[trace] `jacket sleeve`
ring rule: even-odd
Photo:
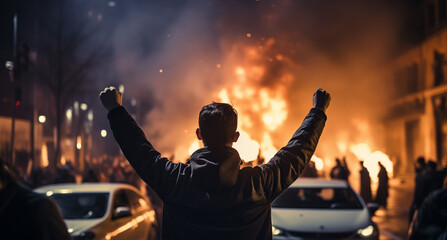
[[[261,180],[267,200],[271,202],[283,191],[293,183],[297,179],[309,162],[315,150],[327,118],[324,112],[320,109],[312,108],[309,113],[305,118],[299,129],[295,133],[286,146],[280,149],[268,163],[261,165]]]
[[[161,155],[149,142],[143,132],[134,120],[123,107],[119,107],[110,111],[107,116],[115,139],[119,145],[123,153],[137,173],[159,196],[162,200],[172,191],[179,176],[186,165],[179,163],[174,163],[165,158],[161,157]]]

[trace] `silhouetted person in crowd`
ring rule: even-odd
[[[302,177],[317,178],[318,178],[318,172],[313,161],[310,161],[307,167],[306,166],[303,172],[300,176]]]
[[[444,188],[439,190],[434,191],[429,194],[422,203],[415,215],[411,223],[409,230],[409,240],[417,240],[421,239],[428,240],[443,240],[447,239],[447,182],[444,183]]]
[[[55,183],[76,183],[76,179],[74,174],[73,174],[72,170],[69,165],[63,165],[62,167],[58,169],[56,174]]]
[[[53,201],[39,194],[35,193],[18,182],[16,175],[10,166],[0,159],[0,239],[5,240],[63,240],[72,239],[68,232],[65,224],[57,206]]]
[[[360,173],[360,194],[363,199],[365,203],[369,203],[372,202],[371,180],[369,172],[364,166],[364,162],[362,161],[360,161],[361,168]]]
[[[415,211],[420,208],[421,205],[425,198],[433,191],[442,188],[442,181],[439,176],[439,173],[436,171],[437,165],[434,161],[428,161],[425,168],[419,175],[416,179],[416,183],[413,200],[410,210],[409,215],[409,221],[411,222],[413,218]]]
[[[419,158],[418,156],[416,163],[415,168],[416,178],[416,182],[417,180],[417,179],[425,169],[427,165],[426,164],[425,158],[421,156]]]
[[[90,168],[92,167],[88,168],[84,175],[82,179],[82,182],[86,183],[88,182],[92,183],[93,182],[100,182],[99,176],[96,171],[92,168]]]
[[[389,181],[388,174],[386,168],[380,163],[382,162],[378,162],[378,164],[380,168],[378,175],[378,181],[379,181],[376,195],[375,202],[384,207],[385,208],[387,208],[387,199],[389,195]]]
[[[336,158],[336,166],[333,167],[330,173],[330,177],[333,179],[339,179],[343,180],[348,181],[349,172],[347,171],[347,167],[343,166],[340,160],[341,159]]]
[[[101,92],[100,97],[103,105],[108,111],[108,118],[115,138],[124,154],[141,178],[156,192],[163,202],[162,239],[272,239],[271,202],[298,178],[312,157],[325,124],[326,118],[325,112],[330,102],[330,95],[319,88],[313,96],[313,107],[287,145],[278,151],[274,157],[267,163],[259,166],[240,168],[242,161],[237,151],[231,145],[238,140],[237,123],[237,113],[231,105],[223,103],[213,103],[203,107],[199,115],[199,127],[196,131],[197,138],[203,141],[204,147],[193,153],[189,159],[190,164],[174,163],[161,156],[149,142],[135,121],[122,106],[122,95],[113,86]]]
[[[48,168],[36,168],[31,171],[31,172],[29,180],[30,186],[32,188],[36,188],[45,185],[52,184],[54,180],[54,174],[51,173]]]

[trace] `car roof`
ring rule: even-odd
[[[116,183],[83,183],[81,184],[72,183],[68,184],[59,184],[47,185],[34,189],[35,192],[42,193],[46,193],[51,190],[54,193],[61,193],[82,192],[107,192],[111,193],[118,189],[126,188],[127,189],[131,189],[140,192],[136,188],[128,184]]]
[[[345,188],[349,187],[348,183],[346,181],[342,180],[329,179],[319,178],[304,178],[300,177],[289,187],[322,187],[341,188]]]

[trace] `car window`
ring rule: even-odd
[[[131,209],[130,203],[128,198],[124,190],[119,190],[115,193],[113,203],[113,209],[115,209],[118,207],[129,207],[127,208]]]
[[[106,211],[109,194],[107,193],[57,193],[50,196],[57,204],[65,220],[66,219],[91,219],[100,218],[104,216]]]
[[[131,190],[126,190],[126,192],[128,196],[133,209],[136,211],[134,212],[139,212],[143,210],[147,209],[148,205],[145,199],[137,193]]]
[[[283,208],[305,208],[316,209],[361,209],[362,206],[352,189],[348,188],[300,188],[294,187],[286,189],[272,204],[272,207]]]

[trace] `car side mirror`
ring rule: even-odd
[[[374,216],[376,211],[378,210],[380,206],[378,205],[380,204],[374,203],[368,203],[367,206],[369,212],[371,216]]]
[[[129,207],[124,206],[120,206],[115,209],[115,217],[116,219],[119,218],[130,216],[131,216],[131,212]]]

